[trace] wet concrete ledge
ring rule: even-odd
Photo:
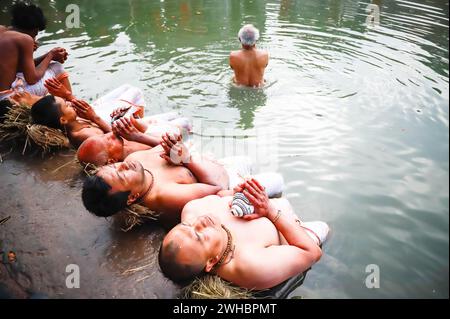
[[[10,215],[12,217],[0,227],[0,251],[3,252],[0,267],[0,298],[173,298],[177,296],[179,289],[162,275],[157,264],[157,254],[164,232],[158,224],[150,223],[124,233],[113,219],[97,218],[85,210],[81,201],[81,188],[84,175],[77,163],[65,165],[75,157],[72,150],[44,156],[27,153],[24,157],[17,151],[2,157],[0,168],[0,220]],[[66,287],[66,267],[70,264],[77,264],[80,270],[80,288],[70,289]],[[16,260],[11,263],[6,258],[9,251],[15,252]]]

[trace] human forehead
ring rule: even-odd
[[[115,164],[109,164],[102,167],[101,167],[97,173],[97,176],[102,177],[109,176],[113,176],[117,174],[117,169],[118,163],[113,163]]]
[[[62,108],[67,105],[64,100],[65,99],[63,99],[59,97],[55,97],[55,103],[61,108]]]
[[[184,222],[176,226],[170,233],[168,239],[172,242],[177,243],[177,246],[181,247],[182,246],[189,246],[194,243],[190,241],[192,240],[190,239],[197,239],[195,238],[194,237],[194,232],[191,226]]]

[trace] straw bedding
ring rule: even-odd
[[[246,289],[235,286],[228,282],[215,275],[206,275],[196,279],[189,285],[182,289],[180,297],[182,299],[251,299],[256,297],[251,290]]]
[[[40,148],[45,153],[46,153],[53,149],[68,148],[70,147],[70,143],[68,139],[62,131],[44,126],[35,124],[32,123],[31,112],[31,107],[23,104],[11,104],[11,106],[7,107],[7,110],[0,125],[0,143],[11,141],[16,141],[24,143],[23,154],[29,146],[34,146]]]

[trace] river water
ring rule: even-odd
[[[302,220],[326,220],[332,228],[332,236],[324,248],[324,256],[307,275],[305,282],[289,295],[307,298],[448,298],[449,248],[449,52],[449,1],[419,0],[282,0],[224,1],[202,0],[103,0],[95,1],[38,1],[49,20],[48,29],[40,34],[38,55],[55,46],[64,46],[71,55],[66,63],[76,96],[91,101],[126,82],[143,89],[148,104],[147,114],[175,111],[192,118],[195,126],[193,140],[200,151],[219,157],[244,154],[253,158],[260,170],[277,170],[285,176],[285,194]],[[0,217],[12,216],[0,229],[0,240],[4,263],[10,250],[16,253],[17,261],[7,267],[3,290],[24,289],[36,295],[57,298],[172,298],[179,289],[161,275],[155,262],[163,231],[156,225],[146,225],[124,234],[113,221],[95,218],[85,211],[80,199],[82,175],[78,166],[71,163],[74,152],[66,151],[45,157],[30,153],[25,156],[4,150],[0,167]],[[260,90],[233,87],[228,62],[229,51],[238,49],[237,32],[244,23],[254,23],[261,31],[260,47],[269,50],[271,58],[266,74],[267,86]],[[82,284],[79,289],[66,289],[67,264],[79,264]],[[66,28],[66,6],[75,3],[80,7],[80,28]],[[379,288],[368,289],[366,281],[374,264],[379,271]],[[0,1],[0,24],[8,23],[7,12],[10,1]]]

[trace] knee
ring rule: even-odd
[[[56,61],[52,61],[49,65],[48,69],[49,68],[52,72],[53,70],[54,75],[56,76],[65,72],[65,70],[62,64]]]

